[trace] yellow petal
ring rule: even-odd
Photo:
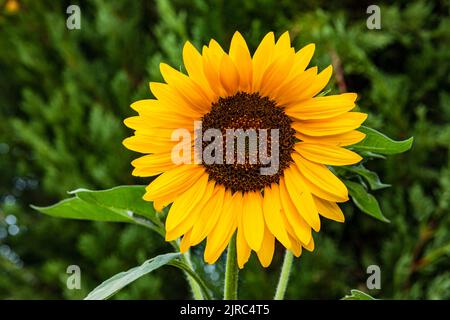
[[[243,37],[239,32],[235,32],[230,45],[229,55],[237,69],[239,73],[240,85],[239,83],[240,90],[244,91],[248,91],[251,87],[252,81],[252,62],[250,53],[247,45]]]
[[[263,267],[268,267],[271,263],[273,257],[275,246],[275,239],[272,233],[266,228],[265,228],[263,241],[260,249],[257,253],[260,262]]]
[[[136,116],[134,117],[130,117],[124,120],[124,124],[128,127],[135,130],[137,135],[141,133],[148,136],[155,137],[164,138],[170,140],[174,130],[179,128],[157,127],[147,124],[150,122],[154,122],[158,121],[157,119],[140,116]],[[184,129],[189,130],[187,131],[194,132],[194,123],[192,122],[190,123],[186,123],[187,125]]]
[[[190,213],[202,199],[206,190],[207,185],[208,181],[208,174],[203,174],[194,184],[176,199],[171,207],[167,217],[165,225],[168,232],[172,230],[185,219],[189,216]]]
[[[315,247],[313,238],[311,237],[310,241],[307,245],[303,245],[304,248],[311,252],[314,250],[314,246]]]
[[[204,46],[202,52],[203,67],[203,71],[209,84],[211,88],[217,96],[225,96],[227,92],[223,88],[220,81],[220,68],[222,57],[226,54],[221,50],[217,46],[209,47]]]
[[[135,176],[147,177],[156,175],[161,173],[172,169],[176,167],[171,158],[171,153],[158,153],[156,154],[146,155],[136,159],[130,163],[135,167],[132,174]]]
[[[290,223],[288,219],[285,210],[282,208],[280,212],[285,225],[288,236],[292,246],[292,238],[296,240],[297,241],[299,241],[298,237],[297,237],[295,232],[294,229]],[[280,200],[281,207],[282,205],[281,201]]]
[[[299,132],[306,135],[313,136],[320,136],[335,135],[340,134],[351,131],[359,127],[367,118],[367,114],[363,113],[355,112],[348,112],[346,113],[332,118],[320,120],[315,120],[297,121],[292,124],[292,127]]]
[[[320,220],[317,209],[315,205],[314,201],[310,192],[304,184],[302,180],[299,176],[298,170],[294,165],[284,170],[285,184],[288,192],[293,203],[297,210],[305,221],[317,232],[320,230]]]
[[[309,142],[307,143],[322,144],[336,146],[347,146],[352,145],[361,141],[365,138],[365,134],[355,130],[353,130],[348,132],[336,135],[320,136],[315,137],[306,135],[299,132],[296,133],[295,136],[302,141]]]
[[[284,178],[280,178],[280,182],[279,187],[281,203],[283,210],[289,222],[292,227],[296,237],[303,243],[308,243],[311,237],[311,227],[306,223],[297,210],[289,194],[285,184]]]
[[[235,231],[237,226],[237,218],[236,213],[242,206],[242,197],[239,193],[235,193],[232,197],[230,191],[226,191],[224,201],[225,207],[222,214],[213,230],[208,234],[207,242],[204,254],[205,261],[211,264],[215,262],[220,256],[229,242],[231,237]]]
[[[269,32],[263,39],[254,53],[252,61],[253,77],[252,91],[255,92],[259,91],[262,77],[266,69],[272,60],[273,55],[275,47],[275,40],[273,32]]]
[[[348,191],[345,185],[324,165],[312,162],[304,158],[297,153],[293,152],[291,156],[297,166],[299,173],[299,177],[304,177],[304,182],[306,182],[308,187],[313,194],[321,198],[331,201],[343,202],[348,200]]]
[[[309,63],[314,53],[315,49],[315,44],[312,43],[305,46],[301,49],[295,54],[295,59],[293,69],[293,74],[291,75],[295,76],[299,74],[305,70]]]
[[[146,193],[143,198],[148,201],[158,198],[162,198],[168,196],[173,196],[173,198],[186,191],[190,187],[204,174],[205,170],[203,166],[190,164],[192,165],[181,165],[169,171],[165,172],[152,181],[150,185],[146,187]]]
[[[311,84],[317,73],[317,67],[312,67],[303,72],[291,80],[285,83],[280,87],[269,95],[272,99],[276,100],[279,106],[283,106],[288,105],[293,102],[298,101],[298,96],[302,94]]]
[[[334,202],[327,201],[317,197],[314,197],[314,200],[318,209],[319,213],[323,216],[329,219],[340,222],[344,222],[345,221],[345,217],[338,205]]]
[[[183,48],[183,61],[190,78],[194,81],[201,87],[203,91],[210,101],[215,101],[218,97],[210,87],[203,70],[203,62],[201,54],[197,50],[190,42],[186,42]]]
[[[281,207],[278,184],[274,183],[271,187],[267,187],[264,189],[263,206],[264,219],[269,230],[286,248],[290,248],[291,246],[283,218],[281,212]]]
[[[362,160],[362,157],[356,153],[341,147],[301,142],[295,145],[295,149],[300,155],[309,160],[318,163],[330,165],[340,166],[353,164],[357,163]]]
[[[143,117],[147,118],[147,123],[150,118],[153,120],[151,126],[162,128],[184,128],[188,129],[192,127],[195,120],[199,119],[195,117],[188,117],[188,115],[180,116],[167,111],[153,111],[150,117],[144,114]]]
[[[164,113],[167,117],[171,116],[171,119],[193,119],[187,115],[180,112],[176,112],[180,110],[175,109],[171,109],[170,105],[164,104],[163,102],[156,99],[144,99],[133,102],[130,106],[133,110],[137,111],[141,115],[151,117],[153,117],[155,112],[159,114],[160,113]],[[163,83],[158,85],[164,85]]]
[[[330,65],[317,75],[310,86],[296,98],[296,101],[298,101],[313,97],[323,90],[328,83],[331,77],[332,73],[332,66]]]
[[[162,212],[164,208],[165,207],[170,204],[173,200],[170,196],[169,198],[163,198],[155,199],[153,202],[153,206],[156,212]]]
[[[289,73],[282,82],[282,86],[290,83],[294,83],[297,78],[304,72],[312,57],[315,49],[315,44],[309,44],[303,48],[295,53],[293,62]]]
[[[189,117],[185,115],[178,114],[164,109],[165,107],[157,100],[148,99],[150,100],[142,100],[138,101],[139,103],[138,105],[136,101],[132,106],[136,111],[137,109],[140,117],[131,117],[136,119],[139,118],[147,127],[158,128],[188,128],[193,126],[193,122],[197,119],[194,117]],[[131,118],[127,118],[124,122],[129,120]]]
[[[164,105],[168,106],[169,110],[172,110],[177,113],[185,114],[189,114],[196,118],[200,117],[204,114],[199,111],[199,109],[189,103],[187,103],[185,99],[179,95],[179,93],[168,85],[163,83],[151,82],[150,85],[150,89],[154,96]]]
[[[234,95],[238,89],[240,82],[239,77],[239,73],[230,57],[225,54],[222,58],[220,69],[220,80],[223,87],[226,91],[228,95]]]
[[[224,195],[223,206],[223,210],[219,217],[216,224],[212,229],[207,238],[207,244],[205,252],[206,256],[208,251],[212,254],[224,241],[224,237],[228,235],[230,229],[234,224],[234,209],[232,200],[233,198],[230,190],[226,190]]]
[[[263,75],[260,86],[260,91],[263,96],[270,96],[272,92],[275,92],[281,85],[290,72],[294,61],[294,49],[288,47],[279,58],[273,60],[273,61],[268,67]]]
[[[133,110],[135,110],[141,115],[152,117],[155,113],[159,114],[164,113],[174,118],[191,119],[196,118],[185,112],[192,110],[192,109],[184,104],[178,105],[174,105],[174,103],[182,101],[183,100],[174,100],[166,101],[154,99],[143,99],[132,103],[130,106]],[[165,98],[167,94],[170,94],[170,89],[165,83],[151,82],[150,86],[154,88],[158,93]]]
[[[284,50],[287,49],[291,48],[291,43],[290,36],[288,31],[285,31],[279,38],[276,43],[275,48],[277,52],[275,53],[281,55]]]
[[[249,192],[244,195],[243,225],[245,238],[251,249],[257,252],[260,248],[263,240],[264,232],[264,219],[262,209],[262,201],[260,192]]]
[[[294,255],[294,256],[299,257],[301,255],[302,251],[302,244],[297,240],[291,237],[290,238],[292,245],[292,246],[291,250]],[[312,240],[312,237],[311,238]]]
[[[191,246],[190,241],[190,231],[188,231],[183,237],[180,242],[180,251],[181,253],[185,253],[190,247]]]
[[[237,212],[238,216],[238,227],[236,239],[237,260],[239,269],[242,269],[249,259],[250,258],[251,250],[246,240],[244,235],[243,220],[243,206],[241,206],[240,210]],[[242,205],[244,201],[242,199]]]
[[[192,80],[187,76],[164,63],[160,63],[160,69],[161,73],[165,81],[169,84],[171,88],[175,91],[194,109],[201,113],[208,112],[212,101],[209,100],[204,94],[200,86],[198,85]]]
[[[205,191],[201,199],[190,211],[186,218],[177,224],[175,228],[169,231],[166,228],[166,241],[170,241],[174,240],[178,238],[189,231],[197,222],[204,206],[210,201],[212,196],[215,189],[215,184],[213,181],[209,181]],[[160,205],[159,200],[155,200],[153,205]],[[190,246],[194,245],[189,237]],[[166,201],[165,199],[161,201]]]
[[[289,105],[286,108],[286,114],[294,118],[301,120],[313,120],[331,118],[347,112],[354,108],[357,95],[353,93],[345,93],[343,94],[312,98],[295,104]]]
[[[156,212],[162,212],[165,207],[166,207],[174,201],[180,194],[181,193],[176,193],[178,194],[170,194],[160,198],[155,198],[153,201],[153,208],[155,208]]]
[[[209,234],[216,224],[223,211],[223,207],[225,192],[225,188],[220,185],[216,185],[215,192],[209,202],[206,203],[200,213],[198,221],[194,226],[192,230],[191,237],[191,241],[193,245],[200,243]]]
[[[166,153],[171,152],[175,145],[180,142],[170,140],[172,139],[165,137],[146,136],[148,135],[139,134],[125,139],[122,142],[125,147],[130,150],[142,153]],[[190,148],[191,144],[191,141],[184,141]]]
[[[210,48],[217,54],[224,55],[225,53],[224,51],[220,45],[216,40],[212,39],[211,39],[209,43],[209,48]]]
[[[288,31],[286,31],[279,37],[275,44],[271,63],[272,63],[284,57],[286,53],[287,52],[291,52],[292,50],[292,54],[295,55],[295,49],[291,47],[291,43],[290,36]],[[290,65],[289,72],[292,67],[294,61],[292,59],[291,67]]]
[[[204,256],[204,260],[209,264],[213,264],[218,260],[229,244],[230,240],[234,233],[235,229],[232,231],[230,228],[230,232],[227,236],[226,239],[219,247],[216,251],[211,253],[212,254],[207,253],[206,249],[205,248]]]

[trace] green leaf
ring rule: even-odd
[[[366,151],[358,150],[358,154],[362,156],[365,159],[369,159],[373,158],[380,159],[386,159],[386,156],[385,156],[381,154],[375,153],[370,151]]]
[[[105,190],[95,191],[84,189],[79,189],[69,192],[71,194],[76,194],[76,196],[86,202],[96,205],[109,208],[113,210],[129,211],[143,216],[152,220],[156,219],[156,213],[152,203],[144,200],[142,197],[145,192],[145,186],[140,186],[136,185],[134,186],[120,186]]]
[[[91,204],[84,201],[77,197],[66,199],[47,207],[40,207],[31,205],[32,208],[50,216],[61,218],[65,218],[81,220],[105,221],[110,222],[134,222],[132,216],[125,211],[118,210],[118,211],[111,210],[100,206]]]
[[[127,271],[123,272],[117,274],[105,281],[89,293],[85,300],[103,300],[108,298],[132,282],[162,266],[166,265],[181,255],[178,253],[168,253],[153,258],[146,261],[141,265],[133,268]]]
[[[341,167],[346,170],[357,174],[363,177],[369,184],[371,189],[373,190],[377,190],[389,187],[392,185],[382,183],[377,173],[369,170],[362,165],[361,164],[359,165],[353,166],[349,166]]]
[[[158,218],[151,202],[143,201],[142,196],[145,191],[143,186],[121,186],[110,189],[98,191],[93,191],[85,189],[80,189],[70,192],[70,194],[75,194],[75,197],[61,201],[51,206],[45,207],[31,206],[42,213],[55,217],[85,220],[116,222],[130,222],[142,225],[158,232],[159,234],[164,235],[162,225]]]
[[[361,291],[354,289],[352,289],[350,295],[347,295],[343,298],[340,300],[378,300],[371,296]]]
[[[357,183],[347,180],[345,182],[349,190],[350,195],[353,201],[358,208],[365,213],[375,218],[384,222],[391,222],[383,215],[377,200],[373,195],[369,194],[363,186]]]
[[[404,152],[408,150],[412,147],[413,137],[410,137],[409,139],[401,141],[395,141],[391,139],[385,135],[371,128],[361,126],[358,130],[366,134],[366,137],[360,142],[350,147],[354,150],[359,151],[367,151],[379,154],[396,154]]]

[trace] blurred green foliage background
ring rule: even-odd
[[[393,187],[375,193],[390,224],[371,219],[349,204],[345,206],[346,224],[325,222],[316,239],[316,250],[297,259],[286,298],[292,299],[341,298],[352,288],[358,288],[379,298],[450,299],[450,162],[449,158],[450,136],[450,36],[449,1],[351,1],[244,0],[68,1],[0,0],[0,299],[80,299],[99,283],[118,272],[126,270],[170,249],[158,236],[139,226],[62,220],[46,217],[30,209],[29,204],[48,205],[66,197],[66,192],[80,187],[100,189],[122,184],[149,183],[131,176],[130,160],[138,156],[126,150],[120,142],[130,134],[121,121],[133,113],[128,104],[138,99],[149,98],[148,82],[161,80],[158,65],[162,61],[180,68],[183,42],[190,40],[199,48],[213,37],[226,48],[234,31],[240,30],[253,49],[269,30],[279,35],[288,29],[297,49],[310,42],[316,42],[316,54],[312,62],[322,68],[331,63],[342,70],[339,83],[334,79],[330,86],[333,92],[345,89],[359,93],[359,107],[370,115],[367,124],[397,139],[415,136],[414,149],[404,154],[370,162],[369,166]],[[170,299],[191,297],[183,276],[170,266],[136,281],[113,298],[120,299]],[[272,266],[264,270],[254,257],[240,275],[241,298],[271,298],[284,252],[278,247]],[[219,288],[223,261],[203,269],[200,265],[202,247],[194,250],[197,266]],[[80,265],[82,272],[82,290],[68,290],[66,267],[73,264]],[[373,264],[379,265],[382,273],[382,290],[368,290],[366,267]],[[367,6],[375,3],[381,7],[381,31],[366,28]],[[81,7],[81,30],[68,30],[66,9],[72,3]]]

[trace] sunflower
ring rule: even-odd
[[[150,90],[156,98],[134,102],[131,106],[139,115],[125,120],[125,125],[134,130],[134,135],[123,142],[128,149],[145,154],[132,162],[134,168],[133,175],[143,177],[158,176],[147,186],[144,200],[152,201],[157,212],[171,204],[165,224],[167,242],[181,238],[180,247],[181,253],[207,239],[203,259],[208,263],[214,263],[221,255],[235,233],[238,266],[242,268],[254,250],[264,268],[270,264],[274,253],[275,239],[299,257],[303,248],[311,251],[315,248],[311,230],[320,231],[320,216],[340,222],[344,222],[344,216],[337,203],[348,201],[348,189],[327,167],[355,164],[362,159],[359,155],[343,147],[359,142],[364,138],[364,134],[356,130],[367,118],[366,113],[350,112],[355,106],[356,93],[348,93],[326,96],[320,95],[332,75],[331,65],[319,73],[317,67],[307,68],[316,47],[310,43],[297,52],[291,45],[289,33],[283,33],[276,42],[272,31],[265,36],[252,56],[242,35],[237,31],[232,38],[228,54],[214,39],[199,52],[187,41],[183,49],[183,59],[187,75],[163,63],[159,67],[165,83],[150,82]],[[181,127],[194,134],[196,121],[202,121],[202,132],[213,127],[222,131],[229,129],[279,129],[279,164],[277,172],[271,175],[261,175],[260,170],[264,165],[260,162],[250,163],[247,157],[244,164],[214,164],[203,162],[179,163],[172,161],[172,150],[180,142],[173,139],[172,133]],[[188,139],[188,146],[194,150],[195,141]]]

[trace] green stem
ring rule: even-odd
[[[194,278],[185,271],[186,277],[191,288],[192,293],[195,300],[204,300],[205,298],[202,293],[202,290]],[[189,249],[188,251],[183,254],[182,253],[181,259],[189,268],[193,270],[193,266],[190,258],[190,254]]]
[[[293,262],[293,255],[291,251],[290,250],[286,250],[280,276],[276,291],[274,298],[274,300],[283,300],[285,295]]]
[[[238,294],[237,295],[238,285],[238,273],[239,271],[237,263],[236,240],[236,235],[233,236],[229,243],[228,248],[227,255],[225,276],[224,291],[224,300],[237,300]]]
[[[169,264],[180,269],[190,276],[194,279],[201,289],[204,296],[206,300],[211,300],[212,298],[209,292],[211,291],[209,289],[201,277],[194,271],[184,262],[178,260],[174,260],[169,263]]]

